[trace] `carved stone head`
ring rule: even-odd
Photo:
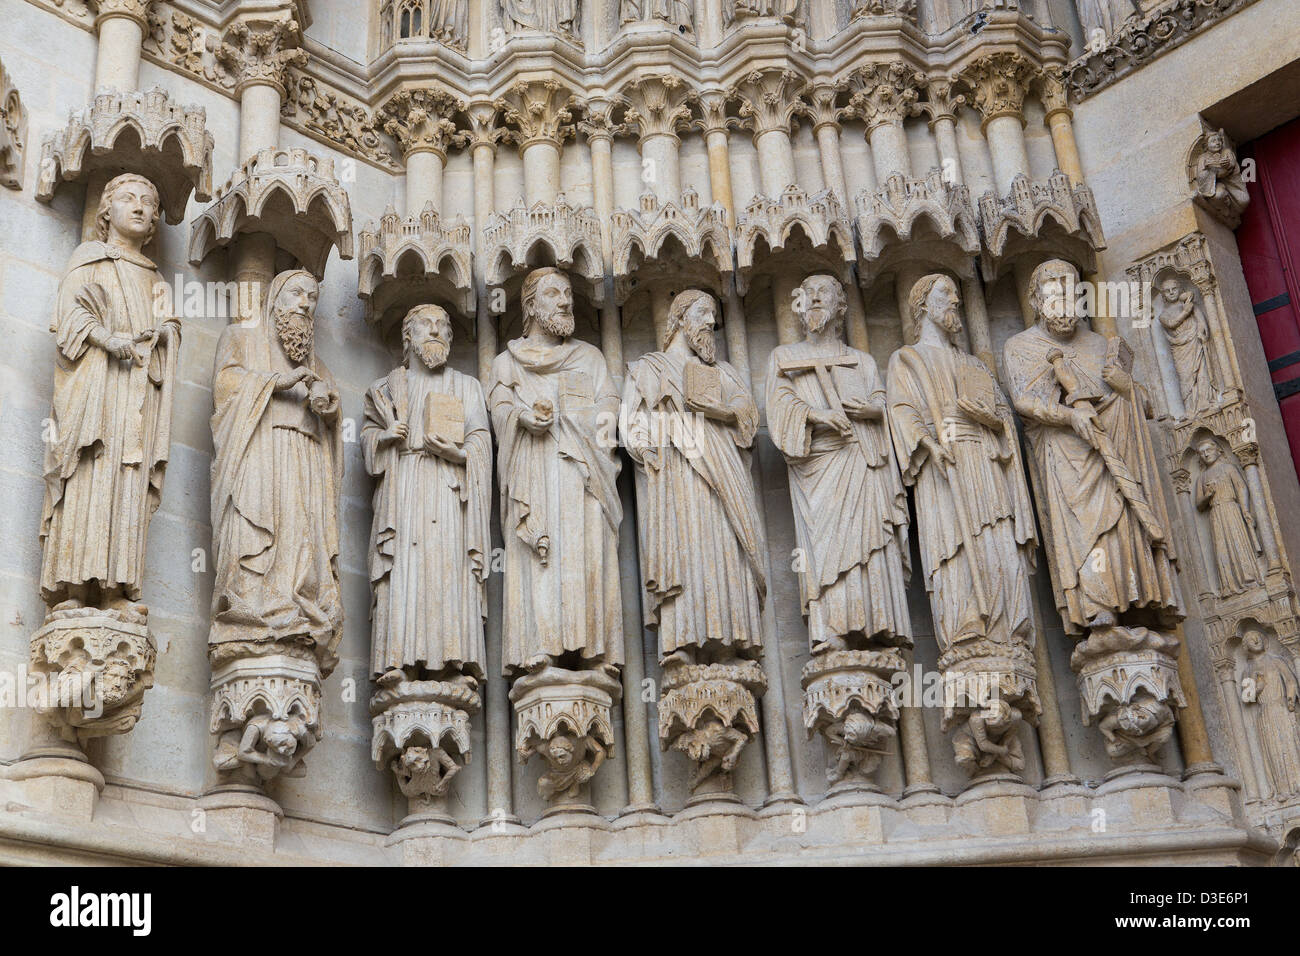
[[[291,270],[279,274],[271,282],[267,298],[268,312],[274,320],[276,332],[286,355],[295,363],[302,364],[310,357],[313,343],[314,315],[319,293],[318,283],[312,274],[304,270]]]
[[[1053,259],[1042,263],[1032,273],[1029,285],[1029,302],[1035,312],[1037,321],[1058,338],[1072,338],[1077,329],[1080,317],[1076,305],[1078,282],[1077,270],[1069,263],[1059,259]]]
[[[841,330],[848,305],[842,285],[835,277],[827,274],[817,274],[807,277],[802,283],[792,307],[807,334],[816,334],[831,325]]]
[[[417,356],[430,370],[436,370],[446,362],[453,340],[452,324],[447,311],[438,305],[426,304],[411,309],[405,317],[402,327],[402,338],[404,350],[404,361],[407,367],[411,367],[412,357]]]
[[[1177,277],[1169,276],[1160,282],[1159,289],[1161,298],[1167,303],[1172,304],[1178,301],[1182,295],[1184,290],[1181,282]]]
[[[145,177],[129,173],[117,176],[107,183],[101,196],[96,215],[97,236],[100,240],[137,249],[150,241],[155,233],[159,217],[160,201],[156,187]]]
[[[562,338],[570,337],[574,330],[573,294],[569,278],[565,273],[555,267],[546,267],[532,271],[525,280],[521,294],[524,336],[529,336],[538,325],[547,332]]]
[[[915,283],[909,293],[908,300],[909,318],[914,336],[918,338],[926,323],[931,323],[938,327],[950,343],[964,328],[959,309],[961,299],[955,282],[948,276],[941,274],[933,274],[924,277]]]
[[[1222,449],[1218,443],[1212,438],[1207,436],[1201,439],[1196,446],[1198,456],[1203,465],[1207,467],[1216,463],[1222,456]]]
[[[717,308],[712,296],[702,290],[692,289],[678,294],[671,303],[664,335],[664,347],[671,343],[678,333],[683,334],[692,351],[706,364],[713,364],[716,360],[716,349],[715,330],[717,318]]]
[[[1256,627],[1249,627],[1242,633],[1241,644],[1250,656],[1260,656],[1267,650],[1267,638],[1263,631]]]

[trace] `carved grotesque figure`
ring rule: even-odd
[[[278,777],[302,777],[305,771],[302,765],[306,754],[317,742],[319,728],[311,725],[307,718],[297,713],[282,717],[259,713],[247,720],[242,729],[228,730],[221,738],[214,759],[214,765],[227,779],[254,784],[261,784]]]
[[[539,744],[538,750],[549,768],[539,778],[539,791],[546,800],[573,801],[578,799],[581,786],[591,780],[608,755],[607,748],[593,736],[560,732]]]
[[[1184,289],[1179,279],[1171,276],[1161,281],[1156,306],[1156,316],[1166,336],[1175,367],[1185,416],[1190,417],[1214,407],[1218,401],[1218,390],[1212,373],[1208,350],[1209,328],[1204,312],[1196,302],[1192,291]]]
[[[1251,201],[1241,165],[1224,131],[1220,129],[1207,131],[1194,149],[1191,174],[1196,197],[1206,207],[1234,228],[1240,223],[1242,214]]]
[[[956,283],[944,275],[931,275],[915,283],[909,297],[910,318],[919,332],[918,342],[895,351],[889,364],[888,391],[893,440],[905,483],[914,488],[920,548],[941,653],[938,663],[953,694],[945,703],[945,723],[951,726],[968,714],[967,727],[956,740],[960,765],[980,772],[997,763],[1014,772],[1020,770],[1008,749],[1021,715],[1034,722],[1040,709],[1036,693],[1031,577],[1037,540],[1014,419],[1002,392],[983,363],[957,348],[952,339],[963,329]],[[996,720],[983,713],[987,688],[999,694]],[[995,677],[997,688],[976,687]],[[1002,711],[1009,706],[1015,713],[1014,721]]]

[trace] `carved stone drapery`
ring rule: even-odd
[[[171,102],[166,92],[157,87],[144,91],[98,93],[88,108],[70,114],[67,126],[48,137],[43,144],[35,198],[50,203],[61,181],[83,181],[96,171],[139,173],[154,182],[159,191],[168,223],[182,223],[191,192],[200,203],[212,199],[212,167],[213,137],[206,127],[206,111],[200,107],[183,107]]]

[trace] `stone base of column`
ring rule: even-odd
[[[93,818],[99,794],[106,784],[102,773],[92,765],[75,745],[60,741],[43,741],[29,751],[6,772],[8,779],[23,783],[25,796],[32,806],[46,813],[88,822]]]
[[[253,786],[233,784],[216,788],[203,795],[196,803],[203,814],[205,832],[220,831],[233,842],[271,848],[275,845],[280,820],[283,818],[283,811],[277,802]]]

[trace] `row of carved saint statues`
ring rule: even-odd
[[[562,271],[545,267],[528,274],[521,291],[523,332],[495,358],[488,386],[447,366],[453,326],[442,307],[419,305],[402,322],[403,364],[367,390],[360,439],[374,489],[369,565],[372,594],[375,751],[417,809],[435,807],[469,752],[468,718],[481,707],[494,441],[504,553],[501,661],[515,708],[517,752],[546,761],[539,789],[555,805],[576,806],[614,743],[611,719],[625,653],[618,557],[620,443],[634,462],[644,624],[656,633],[664,675],[658,707],[660,743],[694,760],[696,793],[726,794],[740,749],[760,731],[756,699],[767,685],[760,659],[770,560],[748,460],[761,417],[748,383],[715,353],[716,300],[692,288],[673,298],[658,350],[630,363],[620,397],[601,351],[575,337],[571,283]],[[1169,737],[1182,696],[1175,670],[1180,599],[1145,398],[1122,340],[1096,335],[1068,306],[1073,266],[1052,259],[1033,271],[1030,299],[1039,321],[1006,343],[1004,360],[1010,403],[989,369],[955,344],[963,329],[957,284],[940,273],[921,278],[908,295],[909,334],[882,378],[871,356],[844,344],[845,291],[831,275],[810,275],[794,295],[804,338],[774,349],[764,376],[769,437],[788,461],[801,599],[813,654],[803,673],[805,726],[832,746],[831,784],[866,786],[900,719],[894,683],[913,639],[905,588],[910,571],[908,488],[913,491],[921,560],[947,690],[943,712],[959,764],[975,777],[1018,774],[1025,766],[1017,729],[1040,715],[1032,575],[1039,539],[1026,473],[1032,476],[1057,605],[1074,650],[1086,721],[1097,723],[1115,760],[1143,764]],[[259,321],[231,323],[219,337],[213,379],[211,510],[215,573],[210,640],[218,771],[230,786],[256,785],[293,771],[320,736],[319,685],[334,667],[344,619],[338,565],[343,444],[340,394],[313,341],[318,281],[299,269],[271,280]],[[157,193],[146,179],[126,174],[106,186],[97,216],[100,239],[80,245],[60,286],[53,324],[59,351],[43,520],[45,629],[89,618],[113,634],[147,630],[141,591],[147,522],[158,504],[168,450],[180,323],[152,312],[157,270],[141,251],[157,224]],[[140,660],[127,660],[119,699],[98,718],[69,719],[78,738],[128,729],[139,715]],[[1029,463],[1023,462],[1015,413],[1024,426]]]

